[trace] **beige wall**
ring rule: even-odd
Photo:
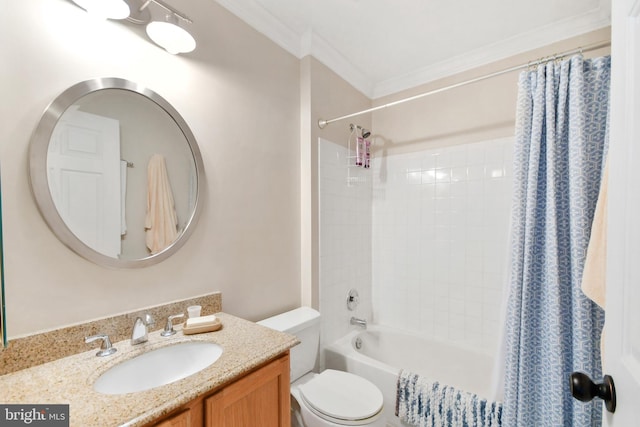
[[[142,28],[110,21],[92,23],[82,11],[66,0],[34,0],[13,3],[2,16],[0,54],[3,59],[0,112],[4,118],[0,133],[7,326],[9,338],[218,290],[223,292],[224,311],[255,320],[302,304],[318,306],[318,137],[346,144],[350,122],[372,129],[375,139],[374,150],[384,146],[389,153],[416,150],[426,146],[457,144],[513,134],[516,73],[368,115],[334,123],[321,130],[316,121],[343,115],[597,40],[609,39],[608,29],[374,101],[368,99],[314,58],[296,59],[210,0],[193,0],[180,7],[182,11],[196,20],[192,26],[199,48],[190,55],[171,56],[148,41]],[[30,194],[27,172],[28,141],[46,105],[66,88],[82,80],[106,76],[126,78],[154,90],[174,105],[186,120],[198,140],[204,159],[206,177],[203,212],[196,232],[177,254],[156,266],[133,270],[110,270],[91,264],[64,247],[47,228]]]
[[[319,277],[318,262],[319,258],[318,201],[318,138],[323,138],[346,146],[350,132],[349,124],[353,123],[371,129],[371,116],[365,115],[348,121],[332,124],[321,130],[317,124],[319,119],[328,119],[371,107],[371,100],[357,90],[313,57],[307,56],[301,60],[301,142],[302,146],[301,155],[301,207],[302,235],[301,239],[303,280],[302,295],[302,304],[319,308]]]
[[[392,107],[383,109],[373,113],[374,155],[408,152],[443,146],[480,141],[513,135],[515,123],[515,110],[517,91],[518,71],[506,74]],[[389,96],[374,100],[373,106],[378,106],[401,99],[530,62],[540,58],[606,40],[610,40],[610,28],[606,28],[567,40],[456,75]],[[586,53],[585,57],[601,56],[609,53],[610,49],[606,48]]]
[[[0,134],[7,325],[9,338],[218,290],[222,292],[225,311],[253,320],[300,305],[300,234],[299,61],[210,0],[185,1],[180,10],[195,19],[193,27],[199,48],[192,54],[174,57],[149,42],[142,29],[112,21],[92,22],[84,12],[67,0],[33,0],[13,2],[2,14],[0,55],[3,59],[0,110],[3,119]],[[180,252],[154,267],[131,270],[111,270],[94,265],[64,247],[48,229],[37,209],[29,189],[27,162],[29,138],[44,108],[60,93],[74,83],[97,77],[119,77],[132,80],[159,93],[181,113],[197,138],[205,162],[204,209],[196,231]]]

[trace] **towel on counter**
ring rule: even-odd
[[[601,307],[605,309],[606,279],[606,241],[607,209],[608,167],[608,160],[604,167],[600,191],[596,205],[586,257],[583,272],[581,287],[585,295]]]
[[[177,217],[175,209],[174,200],[166,168],[166,162],[162,155],[156,154],[151,157],[148,166],[148,175],[147,212],[145,220],[146,240],[146,246],[152,254],[160,252],[171,244],[177,237]]]
[[[395,412],[401,421],[420,427],[454,426],[477,427],[501,427],[502,404],[498,402],[491,402],[481,398],[475,394],[458,390],[454,387],[432,382],[421,376],[402,369],[398,375],[397,389],[396,408]]]

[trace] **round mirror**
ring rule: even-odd
[[[29,155],[29,169],[32,191],[41,214],[55,235],[67,246],[81,256],[102,266],[127,268],[148,266],[164,260],[179,249],[193,231],[199,212],[200,189],[204,182],[203,162],[195,138],[183,118],[167,101],[153,91],[126,80],[115,78],[100,78],[79,83],[69,88],[54,100],[45,111],[32,137]]]

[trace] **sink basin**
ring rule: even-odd
[[[215,343],[203,342],[185,342],[156,349],[140,355],[114,366],[101,375],[94,383],[93,389],[104,394],[122,394],[142,391],[171,383],[195,374],[213,364],[223,353],[222,347]]]

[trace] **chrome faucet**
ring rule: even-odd
[[[148,341],[148,326],[154,326],[155,322],[153,318],[150,314],[145,314],[144,317],[137,317],[134,323],[132,331],[131,341],[131,345],[136,345]]]
[[[356,325],[365,329],[367,328],[367,323],[366,319],[362,319],[354,317],[351,317],[350,322],[351,325]]]

